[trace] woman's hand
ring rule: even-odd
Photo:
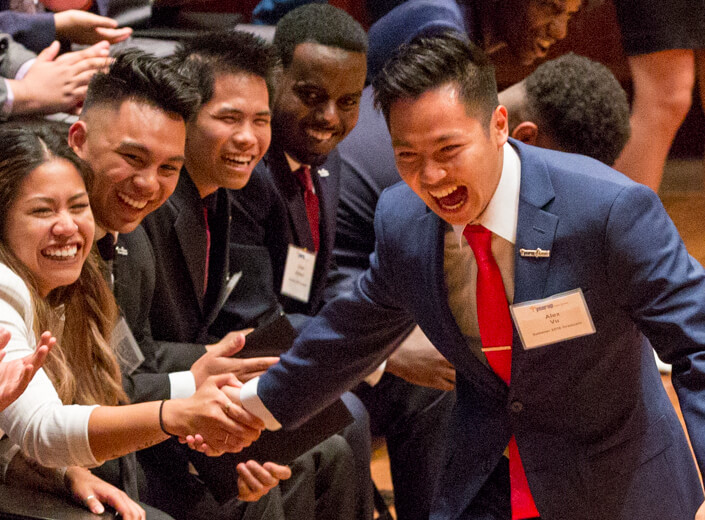
[[[105,510],[104,503],[115,509],[124,520],[146,520],[146,515],[144,509],[131,499],[123,491],[95,476],[88,469],[77,467],[68,467],[65,477],[66,486],[74,499],[95,514],[102,514]]]
[[[48,331],[43,333],[33,355],[7,362],[1,362],[5,355],[4,349],[10,339],[10,333],[0,327],[0,412],[17,399],[25,389],[36,372],[42,365],[51,349],[57,341]]]

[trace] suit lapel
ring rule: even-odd
[[[224,249],[211,248],[211,261],[213,261],[213,255],[215,251],[223,251],[222,257],[220,260],[222,267],[220,278],[217,282],[218,284],[218,294],[208,312],[206,319],[206,327],[209,327],[214,322],[237,282],[230,284],[231,276],[229,269],[229,244]],[[224,189],[220,189],[218,195],[218,218],[222,218],[227,224],[219,237],[215,238],[228,244],[229,242],[231,222],[232,221],[231,210],[227,194]],[[225,209],[222,212],[220,208]]]
[[[200,195],[185,169],[181,173],[180,180],[170,202],[177,209],[177,215],[174,224],[175,233],[189,273],[199,307],[203,315],[204,307],[205,254],[207,247],[206,231]]]
[[[514,302],[518,303],[543,297],[552,258],[543,258],[523,257],[520,253],[521,249],[541,249],[547,251],[552,250],[559,217],[543,209],[553,200],[555,195],[546,165],[537,152],[527,147],[516,145],[521,161],[521,176],[520,195],[515,252],[515,287]]]

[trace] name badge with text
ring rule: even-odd
[[[281,290],[281,294],[285,295],[308,304],[316,258],[316,254],[302,248],[289,244],[288,252],[284,270]]]
[[[510,306],[512,315],[525,349],[531,349],[595,333],[595,327],[581,289],[579,288],[574,290],[554,295],[544,299],[520,303]]]

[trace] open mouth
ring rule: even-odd
[[[441,209],[445,211],[455,211],[464,205],[468,197],[467,192],[467,188],[463,186],[453,186],[442,189],[430,191],[428,192],[433,198]]]
[[[59,246],[50,246],[40,251],[43,257],[53,260],[65,261],[75,259],[80,248],[78,244],[69,244],[71,245]]]
[[[237,155],[223,155],[222,160],[227,164],[234,167],[242,167],[249,166],[254,160],[256,156],[250,155],[241,154]]]
[[[136,210],[141,210],[145,208],[149,201],[149,199],[141,200],[137,200],[132,198],[126,194],[122,192],[118,192],[117,195],[120,200],[125,204]]]

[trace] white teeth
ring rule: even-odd
[[[307,129],[306,132],[311,136],[318,140],[323,141],[327,140],[332,138],[333,134],[333,132],[327,131],[320,131],[312,129]]]
[[[451,211],[460,208],[463,204],[463,202],[461,202],[450,206],[446,205],[441,206],[446,210],[450,210]]]
[[[458,189],[458,186],[454,186],[438,191],[429,191],[429,192],[433,197],[437,198],[441,198],[451,194],[452,193]]]
[[[255,157],[251,155],[236,155],[234,156],[224,156],[223,158],[226,162],[230,162],[235,163],[239,165],[246,165],[250,163]]]
[[[138,201],[121,192],[118,192],[118,196],[121,200],[121,201],[130,206],[136,209],[140,210],[146,207],[149,201],[149,200]]]
[[[42,250],[42,255],[50,257],[62,258],[75,257],[77,253],[78,249],[77,245],[68,245],[61,247],[49,247]]]

